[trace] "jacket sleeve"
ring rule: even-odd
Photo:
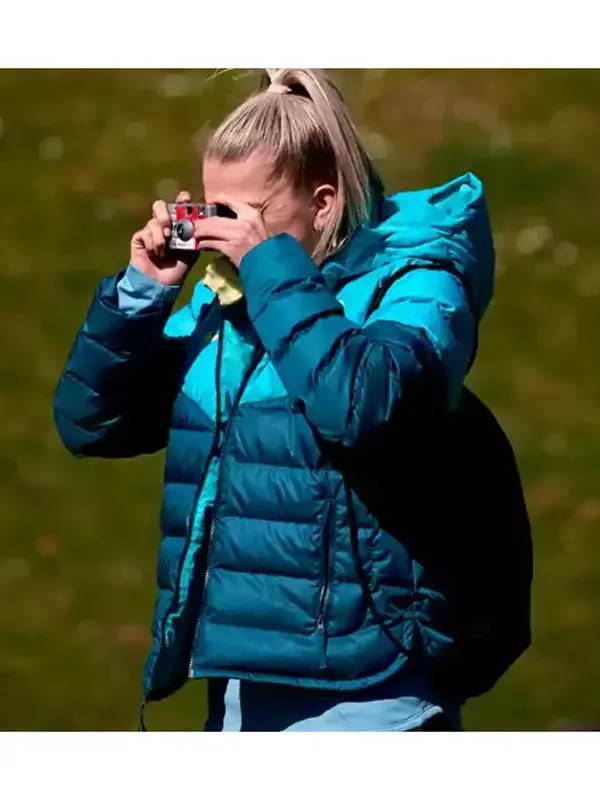
[[[301,246],[290,236],[280,235],[263,242],[248,253],[242,261],[240,272],[251,319],[288,393],[316,431],[326,441],[351,447],[387,422],[405,397],[424,398],[451,406],[458,398],[476,343],[476,324],[460,279],[447,271],[413,268],[391,283],[378,309],[362,327],[345,317],[343,308],[326,284],[319,270]]]
[[[137,277],[126,272],[104,280],[99,286],[69,356],[54,396],[54,417],[56,428],[65,447],[74,455],[108,458],[125,458],[156,452],[166,446],[172,408],[182,377],[187,340],[208,304],[201,302],[211,293],[199,284],[189,305],[170,317],[178,291],[175,287],[151,293],[140,283],[132,286],[128,279]]]

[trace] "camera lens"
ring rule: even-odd
[[[175,227],[175,232],[177,237],[182,241],[189,241],[193,236],[194,230],[194,226],[190,220],[185,219],[178,222]]]

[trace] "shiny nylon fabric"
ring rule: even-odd
[[[292,237],[275,237],[256,248],[244,259],[240,272],[245,293],[244,314],[215,308],[205,287],[199,285],[190,305],[167,320],[168,306],[125,322],[115,308],[115,277],[103,282],[76,343],[57,393],[56,420],[64,441],[75,453],[125,455],[154,451],[168,443],[158,565],[158,592],[153,629],[154,644],[144,672],[147,699],[165,697],[184,683],[192,666],[195,677],[233,677],[314,687],[358,689],[380,681],[400,668],[416,644],[432,659],[452,640],[447,631],[436,630],[436,615],[443,615],[444,599],[403,544],[381,527],[357,496],[351,505],[358,532],[359,558],[372,586],[373,599],[403,652],[392,643],[366,604],[350,545],[351,518],[339,465],[324,455],[323,441],[349,452],[388,422],[402,397],[435,383],[449,408],[456,404],[475,345],[477,324],[487,306],[493,289],[493,250],[481,184],[470,174],[439,188],[389,197],[381,225],[357,232],[346,251],[320,273]],[[164,349],[180,353],[167,361],[180,390],[171,397],[169,374],[138,383],[155,397],[154,412],[169,408],[167,429],[157,429],[156,421],[102,406],[107,385],[116,399],[132,365],[141,377],[165,364]],[[250,377],[237,406],[224,409],[229,430],[216,438],[215,383],[219,329],[224,339],[220,370],[238,369],[238,384],[259,339],[266,352]],[[216,502],[210,547],[204,510]],[[143,350],[164,329],[159,349]],[[383,286],[383,293],[375,313],[367,313]],[[79,408],[95,410],[83,420]]]

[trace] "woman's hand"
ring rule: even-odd
[[[153,216],[143,229],[134,234],[131,241],[130,263],[136,269],[165,286],[180,285],[191,267],[194,259],[184,261],[177,257],[169,250],[167,241],[170,233],[171,223],[166,203],[161,200],[157,200],[152,207]],[[190,194],[182,191],[177,198],[177,202],[190,202]]]
[[[237,213],[237,220],[223,217],[211,217],[198,220],[195,224],[195,237],[202,250],[211,250],[220,252],[224,255],[238,268],[245,255],[257,245],[271,237],[260,211],[250,205],[242,203],[229,203],[230,207]]]

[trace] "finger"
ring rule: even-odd
[[[191,197],[190,193],[186,191],[183,191],[178,194],[176,201],[178,203],[182,203],[191,202]]]
[[[222,217],[206,217],[195,222],[194,227],[194,236],[199,242],[207,238],[218,239],[223,240],[233,238],[240,229],[240,221]]]
[[[140,230],[135,233],[132,238],[131,243],[134,248],[142,250],[146,249],[144,241],[144,230]]]
[[[171,225],[170,216],[167,208],[167,204],[162,200],[156,200],[152,207],[153,219],[157,221],[163,230],[170,230]]]
[[[140,233],[141,240],[143,244],[144,248],[149,255],[155,254],[155,248],[151,229],[148,224]]]
[[[200,250],[204,252],[209,252],[211,251],[220,253],[230,259],[231,255],[229,244],[227,241],[220,239],[206,239],[199,243]]]
[[[164,227],[158,219],[149,220],[148,226],[156,252],[161,255],[164,253],[165,242]]]

